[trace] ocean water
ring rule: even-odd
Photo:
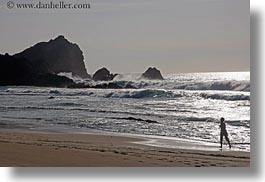
[[[196,73],[174,74],[164,75],[165,80],[159,81],[138,80],[140,74],[127,74],[119,75],[113,82],[121,85],[132,84],[138,89],[79,89],[15,86],[0,87],[0,127],[6,129],[55,130],[72,129],[76,131],[88,131],[111,132],[127,134],[135,134],[159,137],[167,137],[193,141],[200,141],[215,145],[219,143],[219,118],[223,116],[226,120],[228,133],[234,149],[246,151],[250,151],[250,72],[223,72],[221,73]],[[99,84],[92,81],[87,81],[91,84]],[[81,80],[75,79],[80,82]]]

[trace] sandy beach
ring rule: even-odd
[[[134,143],[140,141],[140,139],[127,137],[105,135],[87,134],[74,134],[62,133],[40,132],[24,131],[2,130],[0,133],[0,166],[25,166],[33,167],[37,166],[50,167],[62,167],[60,166],[71,167],[130,167],[250,167],[250,152],[230,151],[206,151],[194,150],[172,149],[147,146]]]

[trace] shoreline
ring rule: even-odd
[[[211,151],[184,149],[161,147],[146,145],[143,143],[153,140],[147,140],[142,138],[138,138],[126,136],[120,136],[105,134],[95,133],[86,134],[34,131],[28,131],[0,129],[0,166],[25,166],[32,167],[37,166],[48,167],[86,167],[160,167],[245,167],[250,167],[250,152],[234,151]]]
[[[222,149],[219,148],[219,143],[215,143],[203,141],[179,138],[175,137],[166,136],[150,135],[131,133],[125,133],[106,131],[99,130],[93,129],[82,129],[78,128],[78,129],[68,127],[58,128],[42,128],[38,129],[20,128],[0,128],[0,132],[3,131],[29,132],[52,133],[66,134],[91,135],[96,135],[111,136],[120,137],[131,138],[139,140],[132,143],[152,147],[162,148],[175,149],[191,150],[208,151],[234,151],[250,153],[250,150],[245,149],[241,149],[233,147],[230,149],[228,148],[228,144],[224,144]]]

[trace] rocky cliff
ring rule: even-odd
[[[77,44],[72,43],[67,40],[64,36],[61,35],[56,38],[47,42],[41,42],[21,52],[14,55],[15,58],[23,58],[28,60],[36,66],[33,66],[37,69],[43,70],[44,72],[52,74],[57,74],[61,72],[72,72],[73,76],[78,76],[82,78],[89,78],[90,76],[88,75],[85,67],[83,54],[81,50]],[[41,63],[41,65],[38,64]]]

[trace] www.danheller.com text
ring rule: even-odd
[[[49,2],[45,2],[39,1],[35,3],[28,3],[22,2],[16,3],[12,1],[8,1],[10,2],[7,2],[7,8],[10,9],[16,8],[17,9],[89,9],[91,8],[91,4],[87,2],[88,3],[83,2],[77,3],[70,3],[62,1],[56,2],[51,1]]]

